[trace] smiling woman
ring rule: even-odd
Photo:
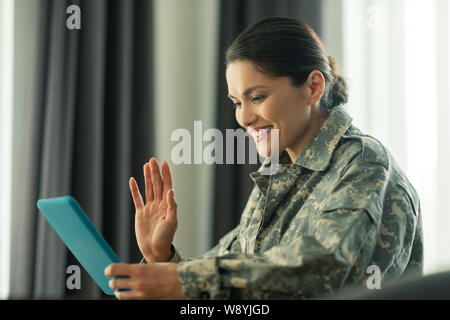
[[[384,282],[405,276],[422,274],[423,250],[421,213],[418,195],[388,150],[376,139],[363,133],[351,123],[352,119],[343,107],[348,99],[346,81],[337,71],[336,61],[327,53],[325,46],[314,31],[303,21],[279,17],[269,17],[261,20],[241,33],[230,46],[226,54],[227,68],[226,73],[229,95],[236,108],[236,119],[241,126],[253,133],[260,152],[270,139],[267,128],[279,130],[280,169],[269,178],[261,177],[261,169],[251,174],[255,185],[238,226],[224,237],[215,248],[203,256],[205,260],[180,261],[179,272],[185,295],[192,298],[206,286],[210,297],[259,298],[307,298],[334,291],[344,285],[366,284],[368,270],[378,269]],[[207,285],[192,281],[201,278]]]
[[[343,106],[347,101],[347,85],[336,69],[336,62],[327,54],[321,41],[308,25],[299,20],[271,16],[261,20],[241,33],[228,49],[226,77],[229,95],[236,108],[236,119],[257,141],[259,154],[268,151],[262,147],[272,138],[268,133],[277,129],[279,133],[279,167],[269,177],[261,174],[268,161],[249,176],[255,183],[238,225],[221,239],[216,246],[198,258],[183,258],[171,242],[177,227],[177,203],[172,187],[171,171],[166,161],[161,164],[161,175],[157,161],[153,160],[144,166],[145,186],[145,204],[134,179],[129,182],[136,209],[136,226],[140,228],[138,240],[144,259],[149,265],[113,265],[106,271],[110,275],[132,274],[131,279],[112,281],[111,288],[131,288],[130,292],[117,292],[120,299],[156,298],[221,299],[297,299],[314,298],[337,291],[345,286],[373,289],[373,279],[378,289],[394,279],[423,275],[423,243],[421,209],[418,194],[389,151],[375,138],[362,132],[352,124],[352,119]]]
[[[13,25],[14,9],[13,0],[0,0],[0,70],[3,70],[0,74],[0,174],[0,272],[0,300],[8,297],[9,285],[10,243],[11,181],[11,175],[12,165],[11,161],[12,153],[12,145],[11,141],[12,137],[12,86],[13,44]]]

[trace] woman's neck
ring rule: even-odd
[[[309,143],[317,134],[319,132],[329,115],[329,112],[325,111],[324,112],[320,106],[312,106],[312,115],[311,120],[303,135],[299,139],[296,144],[291,147],[285,148],[290,158],[292,163],[294,163],[303,150]]]

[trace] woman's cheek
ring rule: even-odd
[[[276,124],[277,121],[281,114],[282,115],[283,114],[285,110],[281,107],[277,109],[277,107],[273,104],[268,104],[264,106],[263,110],[262,115],[267,121],[273,123],[271,124]]]

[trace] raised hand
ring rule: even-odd
[[[165,160],[161,165],[162,178],[161,176],[157,160],[153,158],[144,165],[145,189],[146,202],[144,203],[135,179],[132,177],[128,180],[136,211],[135,218],[135,229],[138,245],[141,252],[148,263],[161,262],[166,262],[169,258],[171,253],[170,249],[177,227],[177,205],[174,198],[174,192],[172,188],[172,180],[169,165]]]

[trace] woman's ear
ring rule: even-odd
[[[323,75],[320,71],[316,70],[313,70],[309,75],[307,79],[308,92],[310,93],[309,105],[312,105],[319,101],[323,94],[325,90],[325,80]]]

